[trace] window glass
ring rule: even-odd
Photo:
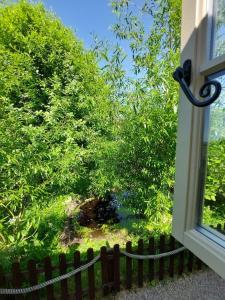
[[[200,186],[203,187],[201,198],[203,198],[203,204],[201,207],[201,224],[216,230],[224,234],[225,214],[225,89],[224,91],[225,83],[225,72],[224,72],[212,77],[222,84],[222,91],[220,97],[209,107],[205,108],[205,123],[203,137],[203,143],[202,147],[203,155],[201,178]]]
[[[223,54],[225,54],[225,0],[214,0],[214,15],[213,34],[212,53],[212,57],[214,58]]]

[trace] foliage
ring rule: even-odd
[[[209,143],[208,154],[209,152],[208,159],[208,166],[207,170],[206,187],[204,198],[208,200],[216,201],[216,197],[220,197],[224,198],[225,196],[225,170],[224,166],[225,156],[225,143],[225,142],[224,140],[216,141]]]
[[[205,156],[204,158],[207,163],[207,167],[205,169],[206,176],[205,180],[204,203],[203,218],[206,224],[212,225],[216,225],[224,222],[224,213],[225,209],[224,205],[225,191],[225,173],[224,169],[225,151],[225,143],[224,120],[224,94],[223,89],[219,98],[206,112],[208,115],[207,123],[208,121],[207,134],[207,142],[205,145]],[[224,75],[217,78],[223,87],[224,81]]]
[[[213,56],[216,57],[224,54],[224,49],[225,45],[224,38],[224,23],[225,9],[223,1],[217,1],[215,8],[216,12],[214,35],[215,36],[214,39]]]
[[[51,253],[52,255],[57,254],[61,251],[60,242],[60,235],[65,223],[66,215],[64,207],[65,207],[65,198],[60,197],[51,202],[46,207],[42,208],[38,205],[34,205],[30,208],[27,208],[21,213],[14,218],[9,219],[9,224],[5,223],[2,224],[2,235],[3,243],[0,243],[0,251],[5,254],[0,259],[0,265],[8,265],[11,260],[19,260],[23,257],[35,259],[38,261]]]
[[[66,28],[58,18],[44,8],[43,4],[31,2],[27,0],[20,0],[16,2],[2,1],[0,5],[0,116],[0,250],[3,258],[19,259],[23,257],[40,259],[49,254],[57,256],[60,251],[72,251],[78,248],[83,252],[90,246],[98,249],[102,244],[107,246],[130,239],[135,243],[139,237],[145,238],[151,233],[157,236],[163,232],[168,233],[171,229],[171,218],[177,119],[178,87],[171,75],[174,69],[179,65],[181,0],[142,0],[138,8],[131,0],[113,0],[110,5],[117,17],[117,23],[111,27],[119,42],[127,43],[129,50],[126,54],[119,44],[111,46],[105,41],[100,41],[95,35],[92,51],[86,51],[81,43],[70,29]],[[60,240],[67,216],[65,208],[68,199],[83,199],[89,196],[104,196],[108,191],[116,193],[119,206],[119,213],[124,217],[119,224],[108,224],[98,228],[102,233],[102,238],[94,239],[95,230],[79,226],[75,217],[73,221],[77,235],[82,238],[82,245],[64,246]],[[220,125],[225,112],[218,107],[213,118],[211,138],[208,149],[208,164],[205,199],[206,203],[203,216],[205,223],[216,225],[222,218],[225,179],[224,166],[225,140],[217,137],[224,134]],[[125,71],[129,52],[133,56],[130,72]]]
[[[180,15],[181,1],[142,1],[141,10],[136,9],[131,1],[112,1],[111,6],[118,18],[118,23],[113,26],[113,30],[117,38],[127,41],[133,57],[133,76],[123,76],[121,71],[114,72],[114,79],[107,76],[112,67],[106,58],[103,74],[108,78],[108,83],[114,86],[119,81],[117,88],[120,92],[120,104],[114,124],[117,148],[113,148],[117,159],[111,158],[111,165],[115,168],[116,184],[123,191],[127,191],[128,197],[123,198],[125,205],[131,207],[135,213],[145,214],[153,221],[159,224],[165,214],[169,213],[171,206],[171,194],[173,186],[175,148],[177,117],[178,88],[171,75],[173,70],[179,63],[180,23]],[[118,65],[113,70],[123,70],[123,59],[118,57],[120,53],[115,52],[116,58],[111,60]],[[107,169],[110,162],[103,157],[101,166],[102,170]],[[145,24],[142,18],[147,16],[152,23],[150,30]],[[100,51],[100,57],[109,57],[105,47]]]
[[[65,206],[69,197],[104,196],[109,190],[117,194],[120,210],[128,210],[138,218],[101,228],[107,238],[97,241],[90,238],[92,230],[80,227],[76,224],[76,229],[83,238],[83,243],[79,248],[85,250],[89,246],[110,245],[119,239],[145,237],[151,232],[157,235],[161,232],[170,232],[171,218],[177,119],[178,87],[171,74],[179,64],[181,0],[142,0],[138,8],[131,0],[113,0],[110,5],[117,17],[117,23],[112,26],[112,30],[119,41],[126,42],[129,48],[128,54],[124,52],[119,44],[111,46],[106,41],[101,41],[95,36],[92,51],[86,51],[81,43],[70,29],[66,28],[58,18],[44,8],[43,4],[21,0],[16,2],[3,1],[0,6],[0,157],[0,251],[7,256],[18,259],[24,255],[38,259],[50,253],[55,254],[62,250],[68,251],[78,246],[64,248],[60,242],[60,236],[66,219]],[[204,212],[204,218],[210,222],[218,220],[211,211],[214,201],[224,196],[225,177],[222,166],[224,161],[225,145],[223,141],[217,139],[209,144],[209,159],[205,198],[210,202]],[[125,72],[129,51],[133,57],[130,72]]]
[[[96,144],[108,139],[110,135],[110,117],[112,109],[108,96],[110,90],[101,75],[93,53],[84,50],[82,45],[71,30],[67,28],[53,14],[48,12],[41,3],[33,4],[25,0],[14,3],[0,5],[0,98],[1,102],[0,113],[0,179],[1,183],[0,192],[1,207],[0,212],[0,227],[5,229],[1,231],[0,241],[3,245],[12,243],[16,248],[28,247],[27,239],[31,244],[35,237],[40,241],[41,224],[43,224],[42,207],[49,207],[62,196],[78,193],[84,195],[95,192],[95,186],[90,184],[90,176],[97,172],[93,156]]]

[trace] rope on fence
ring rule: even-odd
[[[14,295],[32,293],[30,292],[36,291],[60,281],[68,278],[80,272],[85,270],[94,264],[99,260],[100,256],[101,255],[97,255],[95,258],[86,264],[66,274],[64,274],[55,278],[39,284],[29,287],[25,288],[9,289],[0,288],[0,295]],[[185,250],[185,247],[180,247],[180,248],[167,252],[158,254],[150,255],[144,255],[132,254],[125,251],[120,251],[121,254],[128,257],[135,259],[145,260],[146,259],[157,259],[177,254],[178,253]]]
[[[180,248],[170,251],[158,254],[150,255],[142,255],[129,253],[125,251],[120,251],[122,255],[135,259],[145,260],[148,259],[154,259],[152,260],[160,259],[160,258],[169,256],[174,255],[185,250],[187,248],[183,247],[180,247]]]
[[[45,287],[53,284],[60,281],[68,278],[84,270],[85,270],[94,264],[99,260],[100,256],[101,255],[97,255],[95,258],[86,264],[66,274],[64,274],[55,278],[39,284],[29,287],[25,288],[9,289],[1,289],[0,287],[0,295],[14,295],[31,293],[31,292],[39,290]]]

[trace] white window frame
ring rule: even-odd
[[[192,105],[181,90],[178,114],[178,127],[176,157],[176,170],[174,202],[173,217],[173,233],[174,237],[220,275],[225,279],[225,243],[219,238],[197,226],[199,207],[199,190],[198,185],[199,179],[200,165],[202,156],[201,149],[201,139],[203,127],[203,118],[204,108],[199,108]],[[212,14],[213,0],[183,0],[182,7],[181,46],[181,66],[186,59],[191,59],[192,63],[191,85],[190,88],[195,96],[199,99],[199,90],[205,80],[205,76],[225,69],[225,55],[210,59],[211,51],[210,42],[211,38]]]

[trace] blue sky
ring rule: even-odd
[[[62,20],[65,25],[70,27],[74,29],[77,35],[84,43],[85,47],[89,48],[92,43],[92,38],[91,33],[97,34],[100,39],[107,40],[114,44],[118,42],[120,46],[124,49],[127,54],[127,58],[124,62],[124,67],[127,72],[127,74],[133,77],[134,75],[131,70],[132,68],[132,58],[130,49],[127,41],[116,40],[116,39],[110,28],[116,21],[116,16],[112,12],[109,0],[42,0],[47,9],[51,10]],[[133,6],[140,6],[143,2],[143,0],[133,0]],[[151,22],[150,18],[148,17],[144,19],[146,28],[150,26]]]
[[[77,36],[83,41],[86,48],[90,47],[92,43],[92,38],[91,33],[97,34],[100,39],[110,41],[112,45],[118,43],[123,48],[127,55],[127,57],[123,64],[124,68],[129,76],[136,77],[132,71],[132,55],[127,41],[116,40],[114,35],[110,28],[116,21],[116,16],[112,12],[109,0],[42,0],[47,9],[52,10],[62,21],[65,25],[70,27],[75,31]],[[132,4],[134,9],[139,6],[143,5],[143,0],[133,0]],[[143,18],[146,29],[151,25],[151,18],[148,16]]]
[[[47,8],[53,10],[56,14],[62,20],[64,24],[73,28],[76,32],[78,37],[82,39],[86,47],[90,47],[92,39],[91,38],[91,33],[96,33],[100,38],[109,40],[114,41],[115,39],[112,32],[109,30],[110,26],[114,23],[116,19],[111,10],[108,0],[43,0],[43,2]]]

